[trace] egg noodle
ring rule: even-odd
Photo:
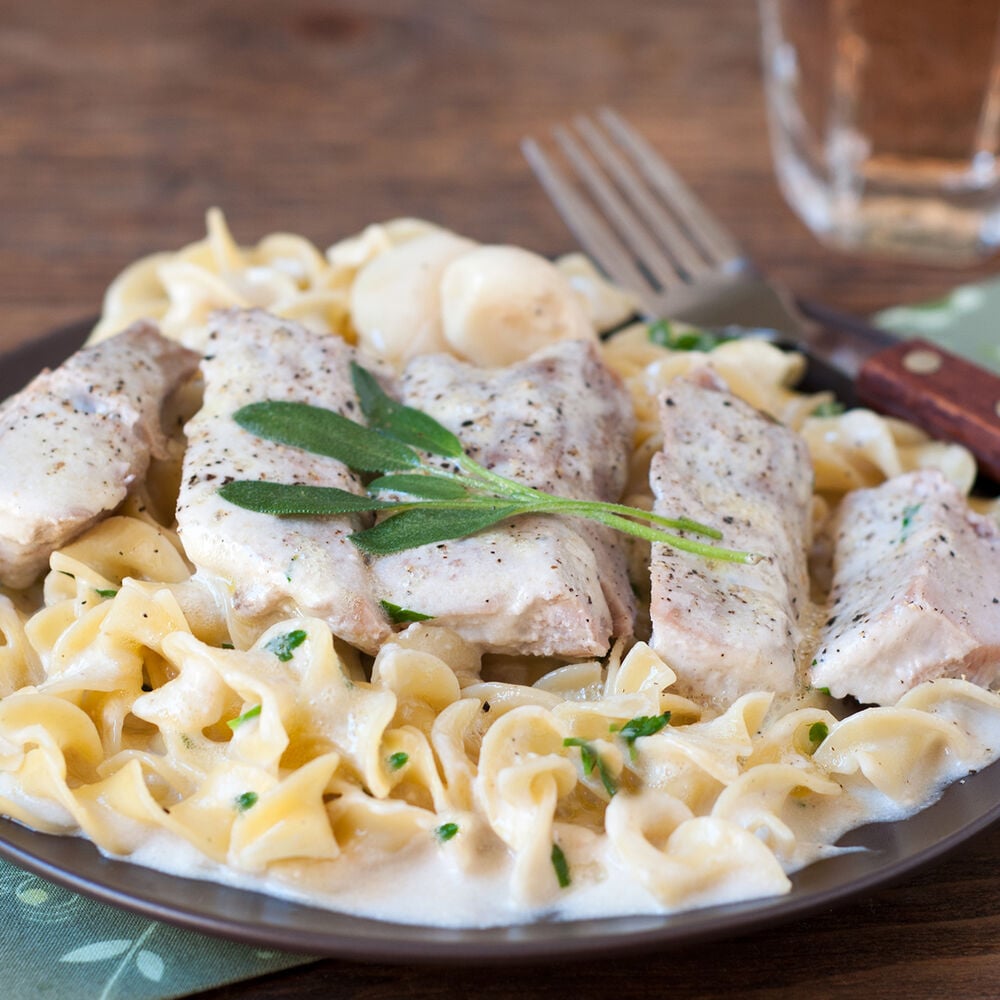
[[[931,802],[947,783],[994,760],[1000,750],[1000,697],[962,680],[928,681],[893,705],[853,711],[815,690],[779,703],[769,691],[749,694],[719,711],[671,693],[676,673],[643,642],[616,646],[606,660],[560,665],[483,658],[480,649],[430,621],[409,625],[369,660],[334,637],[323,620],[299,616],[248,636],[223,588],[207,586],[191,568],[171,524],[174,467],[161,462],[120,510],[53,554],[43,583],[25,592],[0,591],[0,813],[45,833],[83,835],[111,856],[382,919],[478,927],[559,917],[661,912],[788,892],[790,872],[834,852],[840,834],[864,821],[904,817]],[[199,349],[214,308],[253,305],[369,347],[399,365],[415,350],[450,350],[478,364],[506,364],[555,339],[595,335],[628,317],[632,304],[578,256],[551,264],[521,249],[484,247],[414,219],[374,226],[322,253],[302,237],[277,233],[246,249],[235,244],[220,213],[212,211],[206,240],[134,263],[110,287],[94,340],[112,335],[137,318],[150,318],[170,337]],[[707,352],[670,350],[649,341],[646,324],[634,324],[606,340],[603,355],[633,394],[638,423],[627,502],[649,508],[648,463],[660,446],[655,397],[673,378],[709,365],[736,394],[804,435],[814,461],[817,534],[844,492],[931,465],[968,492],[976,469],[965,449],[932,441],[911,426],[862,410],[817,417],[829,395],[796,392],[803,359],[757,340],[732,341]],[[503,320],[524,328],[498,346],[490,293],[516,303]],[[447,283],[427,285],[427,261],[437,268],[460,261]],[[543,320],[532,320],[539,295],[547,304]],[[517,289],[531,290],[518,314]]]

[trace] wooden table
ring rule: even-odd
[[[431,218],[484,241],[518,243],[548,254],[570,249],[572,240],[528,172],[517,147],[521,136],[606,102],[620,109],[648,134],[772,274],[800,293],[858,313],[899,301],[931,297],[996,265],[959,273],[844,257],[822,249],[786,208],[772,179],[758,75],[755,10],[748,0],[368,0],[198,1],[110,0],[88,5],[62,0],[4,1],[0,21],[0,350],[98,310],[103,288],[121,267],[141,254],[198,239],[210,204],[223,207],[238,238],[249,243],[275,228],[301,232],[322,246],[375,220],[407,214]],[[676,954],[523,968],[467,969],[366,966],[333,960],[209,994],[215,1000],[255,997],[704,997],[994,997],[1000,990],[1000,828],[963,847],[959,855],[869,899],[791,926]]]

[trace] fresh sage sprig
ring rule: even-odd
[[[374,526],[351,534],[352,542],[367,553],[382,555],[470,535],[521,514],[553,514],[586,518],[630,535],[714,559],[747,563],[758,562],[760,555],[734,550],[675,533],[681,531],[717,541],[723,537],[717,529],[684,517],[667,518],[645,510],[614,503],[559,497],[495,474],[466,455],[458,437],[427,414],[388,397],[370,371],[353,364],[352,377],[367,426],[329,410],[298,402],[266,401],[245,406],[233,415],[238,424],[257,436],[339,460],[357,473],[379,473],[361,495],[331,487],[244,480],[230,482],[219,489],[222,498],[248,510],[282,516],[319,516],[381,511],[386,515]],[[448,460],[440,465],[427,460],[427,454]]]

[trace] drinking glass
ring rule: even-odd
[[[786,199],[808,227],[825,243],[848,250],[888,253],[938,264],[966,264],[988,256],[1000,246],[1000,164],[997,159],[1000,130],[1000,0],[759,0],[766,99],[776,175]]]

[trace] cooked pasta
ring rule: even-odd
[[[162,469],[122,509],[54,552],[40,588],[0,593],[0,813],[43,832],[84,836],[112,856],[384,919],[454,925],[491,925],[539,918],[662,912],[787,892],[790,872],[834,852],[838,836],[861,821],[902,817],[927,804],[951,781],[997,757],[1000,696],[959,679],[917,685],[895,705],[854,711],[815,690],[788,701],[755,691],[719,711],[673,693],[676,671],[641,640],[617,644],[606,659],[564,664],[484,657],[480,648],[430,621],[407,625],[369,659],[334,637],[324,620],[300,614],[248,635],[228,592],[192,569],[169,519],[171,476]],[[412,219],[375,227],[322,253],[299,236],[273,235],[248,250],[235,245],[220,214],[212,212],[206,241],[137,262],[110,286],[96,340],[143,316],[189,346],[203,348],[212,308],[257,305],[336,336],[377,342],[395,363],[413,348],[398,331],[417,322],[426,348],[451,350],[478,363],[505,363],[555,338],[597,335],[600,324],[617,322],[627,301],[576,259],[561,271],[522,250],[489,249]],[[818,519],[845,493],[919,467],[936,467],[967,491],[975,466],[962,449],[933,442],[912,427],[861,410],[822,418],[813,413],[829,396],[796,392],[802,360],[760,341],[733,341],[708,352],[674,351],[652,344],[640,323],[608,340],[603,354],[630,389],[638,419],[628,493],[633,503],[650,506],[649,459],[660,446],[654,399],[678,375],[709,368],[739,396],[805,435],[815,465]],[[438,284],[412,293],[419,315],[379,314],[378,289],[411,261],[423,277],[404,276],[411,291],[424,279],[433,257]],[[490,297],[516,298],[522,266],[534,276],[518,313],[516,337],[500,342]],[[531,326],[539,294],[546,302],[544,324]]]

